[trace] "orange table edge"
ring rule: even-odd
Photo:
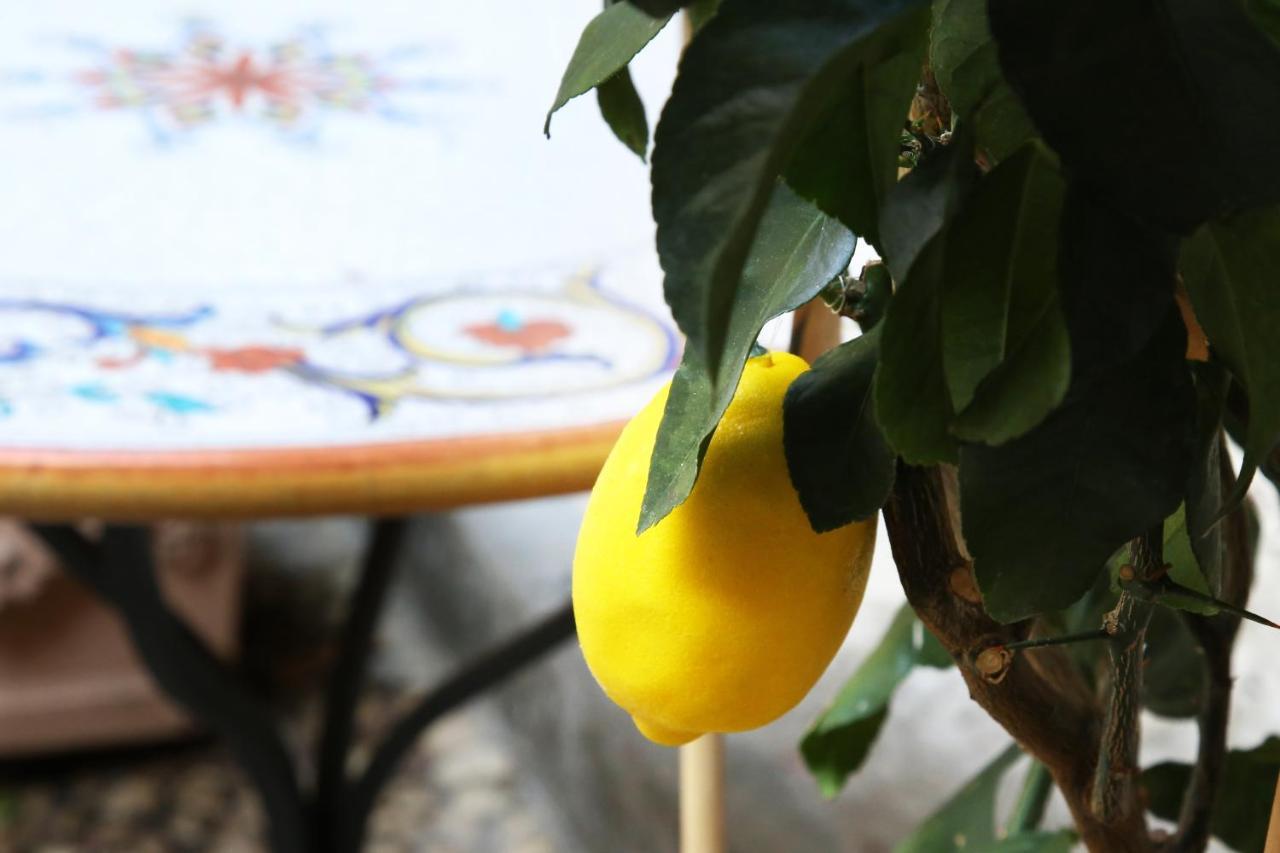
[[[50,521],[90,517],[113,521],[142,521],[171,518],[238,519],[335,514],[386,515],[453,508],[472,504],[566,493],[590,488],[624,423],[618,422],[550,431],[345,446],[250,449],[154,451],[111,450],[89,451],[0,448],[0,512],[35,520]]]

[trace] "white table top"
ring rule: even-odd
[[[596,0],[476,0],[461,4],[219,1],[202,20],[183,18],[171,2],[45,0],[8,6],[0,32],[0,443],[10,464],[24,452],[188,452],[343,447],[575,429],[625,420],[665,380],[679,355],[653,251],[646,168],[610,136],[588,95],[557,115],[551,142],[541,138],[542,119],[582,26],[599,10]],[[671,27],[633,69],[654,121],[678,54],[678,27]]]

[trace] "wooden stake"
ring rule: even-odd
[[[802,357],[811,364],[814,360],[840,343],[840,317],[819,299],[814,299],[802,306],[794,312],[791,339],[789,348],[791,352]]]
[[[679,748],[680,832],[680,853],[724,853],[726,847],[724,809],[724,755],[723,734],[708,734]]]
[[[1270,818],[1269,826],[1264,853],[1280,853],[1280,780],[1278,780]]]
[[[705,735],[679,748],[679,775],[680,853],[725,853],[724,800],[724,768],[723,735],[714,733]],[[685,45],[693,35],[692,20],[687,11],[683,16]]]

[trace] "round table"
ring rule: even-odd
[[[464,669],[423,699],[360,770],[347,768],[353,714],[364,663],[407,513],[589,487],[620,426],[671,375],[681,346],[662,302],[643,164],[612,139],[590,103],[575,103],[557,115],[550,143],[541,137],[542,120],[581,28],[598,10],[598,2],[422,4],[264,3],[236,0],[209,5],[209,18],[178,18],[168,2],[53,0],[12,9],[0,34],[0,180],[7,202],[0,207],[0,510],[30,520],[72,572],[122,613],[145,664],[168,694],[226,740],[263,796],[274,851],[356,850],[376,792],[422,727],[572,634],[567,607]],[[144,523],[167,518],[251,518],[352,512],[379,518],[330,686],[314,790],[306,790],[268,711],[165,604],[155,580]],[[665,94],[679,48],[679,33],[665,33],[633,67],[639,87],[654,102]],[[101,540],[89,541],[68,523],[89,516],[110,522]]]

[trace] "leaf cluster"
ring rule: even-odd
[[[1108,594],[1107,568],[1124,543],[1163,523],[1172,572],[1161,602],[1198,613],[1214,609],[1223,545],[1214,525],[1244,494],[1256,470],[1274,475],[1280,433],[1280,66],[1280,9],[1273,0],[933,0],[723,0],[716,9],[704,3],[656,129],[651,159],[653,211],[666,300],[688,342],[659,431],[638,528],[643,533],[684,500],[763,323],[811,299],[846,271],[857,239],[874,246],[884,265],[861,274],[887,281],[884,317],[863,316],[864,333],[817,360],[785,396],[784,444],[793,484],[815,531],[874,516],[889,496],[899,464],[956,466],[962,531],[985,610],[1003,623],[1041,616],[1050,623]],[[828,792],[861,762],[883,719],[894,684],[919,660],[912,619],[904,612],[833,708],[806,738],[804,754]],[[552,110],[593,87],[618,86],[627,64],[682,3],[633,0],[608,7],[585,31]],[[1146,702],[1163,713],[1194,714],[1202,680],[1186,629],[1172,612],[1161,611],[1150,629],[1164,657],[1152,658]],[[1218,438],[1225,422],[1244,450],[1235,493],[1220,493]],[[604,114],[623,140],[644,156],[646,130],[607,107]]]

